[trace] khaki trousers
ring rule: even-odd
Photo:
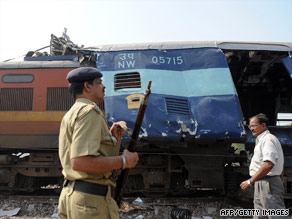
[[[118,207],[115,201],[111,196],[109,188],[108,194],[105,197],[101,196],[83,193],[77,191],[73,191],[73,187],[72,185],[69,187],[65,187],[63,188],[59,198],[58,213],[58,218],[61,219],[119,219],[118,211]]]

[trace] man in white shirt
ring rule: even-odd
[[[249,127],[253,135],[257,137],[253,155],[250,166],[249,171],[251,178],[245,181],[240,184],[241,189],[244,191],[250,186],[254,185],[254,208],[262,210],[265,209],[285,209],[284,200],[283,198],[284,190],[282,179],[283,173],[284,158],[282,148],[280,143],[278,139],[268,131],[268,119],[265,114],[261,113],[249,119]]]

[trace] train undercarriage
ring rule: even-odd
[[[248,176],[247,157],[246,153],[235,153],[235,149],[231,147],[231,143],[222,142],[218,142],[183,143],[177,146],[172,146],[144,143],[137,148],[140,159],[136,168],[130,170],[130,175],[124,192],[125,195],[138,194],[147,196],[181,196],[195,194],[198,192],[207,191],[221,195],[238,190],[240,182]],[[62,169],[59,160],[57,151],[25,151],[15,150],[13,154],[10,147],[10,153],[5,152],[6,154],[1,153],[0,158],[1,169],[0,170],[0,190],[14,192],[20,191],[31,192],[42,188],[45,189],[49,187],[59,192],[63,182]]]
[[[138,164],[135,168],[130,170],[129,177],[124,192],[124,196],[130,196],[137,195],[147,197],[182,196],[199,196],[210,195],[235,197],[241,200],[250,201],[253,196],[253,191],[243,193],[239,186],[242,181],[249,178],[248,166],[252,155],[250,151],[245,150],[253,147],[246,144],[246,148],[243,143],[233,143],[226,141],[203,142],[189,143],[185,142],[177,145],[173,145],[162,143],[151,144],[140,141],[141,145],[137,147],[140,159]],[[57,150],[48,150],[37,151],[27,150],[20,152],[19,148],[13,152],[10,148],[8,153],[1,150],[0,161],[0,190],[8,192],[31,192],[48,189],[53,191],[58,194],[61,190],[63,182],[62,169],[59,160]],[[292,194],[292,168],[286,167],[284,174],[285,197],[290,198]]]

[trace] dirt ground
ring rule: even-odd
[[[181,214],[188,213],[194,219],[204,218],[205,219],[219,218],[220,209],[241,209],[242,207],[232,204],[223,200],[219,200],[207,199],[199,201],[190,201],[186,200],[182,201],[179,198],[176,205],[172,200],[172,204],[168,204],[164,201],[157,200],[153,206],[153,204],[145,203],[142,198],[137,198],[132,201],[124,202],[120,209],[119,214],[121,219],[156,219],[179,218],[184,218],[178,216]],[[57,218],[57,212],[58,198],[50,198],[44,201],[39,201],[20,199],[12,200],[14,199],[4,200],[0,200],[0,211],[11,211],[20,208],[17,214],[11,217],[5,216],[0,216],[1,219],[48,219]]]

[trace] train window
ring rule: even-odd
[[[34,81],[34,75],[30,74],[11,74],[7,75],[3,75],[2,80],[3,83],[30,83]]]
[[[277,116],[277,125],[280,126],[292,126],[292,113],[278,113]]]
[[[115,92],[117,90],[128,88],[141,88],[141,81],[140,74],[137,72],[132,72],[128,73],[120,73],[115,75],[114,78],[114,88]]]

